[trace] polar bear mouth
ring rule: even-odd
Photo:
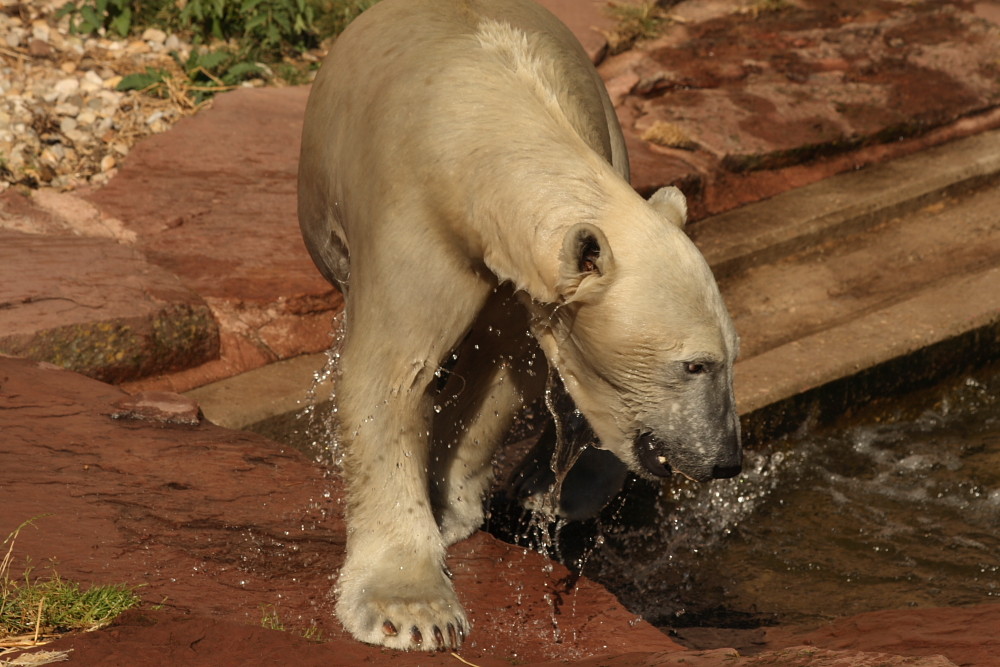
[[[636,441],[636,451],[638,459],[644,470],[657,477],[669,477],[673,471],[665,451],[667,447],[665,443],[648,432],[640,435]]]

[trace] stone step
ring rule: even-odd
[[[837,415],[855,402],[935,381],[983,358],[1000,355],[1000,225],[994,212],[1000,208],[1000,196],[992,186],[1000,173],[1000,132],[992,132],[811,185],[693,225],[696,240],[714,267],[743,341],[743,355],[737,366],[737,397],[751,439],[770,437],[794,428],[824,405],[826,414]],[[277,407],[307,406],[314,375],[327,361],[322,354],[270,365],[252,375],[208,385],[190,393],[214,422],[238,428],[279,417]]]
[[[202,298],[185,287],[175,276],[152,264],[136,249],[108,238],[30,234],[0,229],[0,353],[53,363],[103,381],[122,382],[158,373],[168,373],[206,362],[219,354],[219,332],[211,311]]]
[[[956,141],[862,170],[846,173],[714,216],[691,226],[690,233],[710,263],[718,279],[756,264],[775,261],[806,246],[874,226],[892,217],[897,217],[946,197],[953,196],[1000,180],[1000,131],[991,131]]]

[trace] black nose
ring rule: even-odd
[[[712,478],[719,479],[730,478],[740,474],[742,467],[741,463],[737,463],[734,465],[721,466],[717,465],[712,468]]]

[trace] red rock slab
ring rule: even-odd
[[[793,628],[778,628],[767,630],[768,645],[788,643],[807,644],[828,649],[891,653],[909,656],[927,656],[942,655],[958,665],[971,665],[989,667],[1000,664],[1000,603],[960,607],[881,610],[834,621],[824,627],[804,633]]]
[[[215,358],[219,351],[219,335],[213,315],[203,300],[165,270],[149,263],[136,249],[105,238],[26,234],[0,230],[0,352],[57,364],[107,381],[120,382],[198,365]]]
[[[902,150],[911,152],[930,144],[917,140],[935,129],[973,121],[972,132],[996,125],[997,118],[988,114],[1000,104],[1000,79],[993,64],[1000,55],[1000,27],[980,17],[972,5],[926,2],[899,4],[850,0],[834,3],[795,3],[780,11],[753,13],[731,11],[706,20],[684,22],[668,26],[661,37],[605,61],[600,68],[615,101],[632,154],[636,188],[643,192],[668,183],[686,184],[697,218],[801,184],[802,174],[784,171],[812,164],[813,180],[886,158],[883,152],[864,153],[871,147],[909,142]],[[729,195],[724,190],[743,185],[740,198]]]
[[[289,654],[285,664],[301,664],[295,651],[303,648],[303,661],[313,659],[313,645],[293,639],[309,629],[325,638],[323,657],[334,665],[338,654],[352,657],[347,664],[384,663],[390,655],[394,664],[460,664],[448,655],[397,654],[350,641],[333,616],[331,590],[345,553],[340,481],[319,465],[260,436],[204,424],[175,423],[174,410],[164,410],[164,421],[154,421],[155,411],[132,413],[145,403],[173,404],[165,395],[139,397],[132,409],[123,390],[48,365],[0,356],[0,472],[0,534],[5,536],[27,519],[39,517],[20,532],[14,547],[15,566],[22,567],[28,557],[40,575],[51,558],[60,576],[86,584],[119,583],[137,586],[149,613],[158,605],[165,615],[154,615],[155,625],[170,630],[129,650],[123,642],[147,624],[136,616],[103,638],[80,638],[74,664],[196,664],[173,659],[188,656],[202,664],[266,664],[233,660],[225,636],[240,637],[237,657],[273,638]],[[452,548],[448,562],[474,627],[461,656],[481,664],[531,663],[634,651],[659,652],[681,649],[664,635],[622,608],[610,593],[533,553],[480,533]],[[114,648],[117,636],[126,654],[160,656],[149,663],[87,661],[87,641]],[[260,628],[264,615],[275,616],[290,632],[269,634]]]
[[[148,137],[134,147],[118,174],[104,187],[84,196],[106,216],[121,221],[127,231],[135,234],[137,247],[155,264],[179,277],[183,284],[206,299],[219,323],[222,339],[222,359],[192,371],[134,385],[134,389],[166,389],[181,391],[279,360],[326,349],[330,344],[331,321],[343,304],[339,293],[317,272],[301,240],[296,214],[296,177],[301,129],[308,87],[241,89],[215,97],[212,107],[178,123],[169,132]]]
[[[605,56],[608,46],[606,33],[614,29],[615,21],[608,11],[608,2],[599,0],[538,0],[539,3],[559,18],[572,31],[594,63],[600,62]]]

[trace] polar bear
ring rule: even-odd
[[[346,489],[347,553],[338,581],[336,613],[348,632],[361,641],[404,649],[457,649],[471,628],[445,568],[446,547],[480,527],[493,455],[519,409],[543,393],[548,369],[555,370],[603,447],[640,475],[663,478],[674,471],[697,480],[735,475],[742,463],[732,388],[732,369],[739,342],[709,267],[682,230],[687,208],[680,191],[665,187],[646,201],[629,186],[625,143],[603,84],[575,38],[554,16],[528,0],[384,0],[360,16],[337,40],[314,82],[306,112],[299,172],[299,222],[308,248],[319,270],[345,293],[346,321],[337,380],[338,425]]]

